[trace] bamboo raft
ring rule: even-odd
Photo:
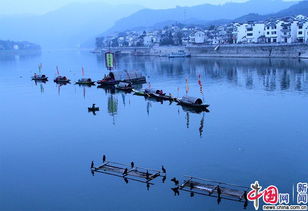
[[[216,181],[199,178],[194,177],[190,176],[186,176],[184,177],[189,178],[183,182],[184,183],[179,186],[179,189],[184,191],[201,195],[209,196],[233,201],[243,202],[246,204],[248,203],[247,198],[247,193],[249,189],[248,187],[231,184]]]
[[[115,162],[108,161],[104,161],[102,165],[96,167],[93,165],[91,165],[91,169],[92,173],[102,173],[114,176],[125,178],[136,181],[144,183],[148,183],[156,178],[161,177],[166,177],[166,173],[165,170],[159,171],[161,170],[156,170],[139,167],[135,167],[134,165],[127,165]]]

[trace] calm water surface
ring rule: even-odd
[[[102,58],[85,52],[69,51],[45,51],[41,55],[23,56],[0,56],[0,129],[1,133],[0,146],[0,210],[243,210],[243,204],[223,200],[218,206],[215,199],[198,196],[191,198],[187,192],[175,197],[170,189],[173,185],[169,180],[175,176],[182,181],[184,174],[207,178],[248,186],[257,179],[264,187],[275,183],[282,192],[292,193],[292,185],[298,182],[308,180],[308,132],[307,128],[308,110],[308,61],[268,59],[218,59],[210,58],[172,59],[152,57],[122,57],[117,59],[118,69],[139,70],[144,72],[153,87],[161,88],[178,96],[185,96],[185,78],[189,83],[189,94],[203,98],[210,105],[210,113],[198,114],[186,111],[173,103],[150,101],[143,98],[119,92],[113,93],[106,89],[88,88],[71,85],[59,87],[51,81],[55,76],[55,65],[59,66],[61,74],[66,75],[74,81],[81,77],[81,66],[85,66],[85,75],[97,80],[107,73]],[[158,179],[148,192],[144,184],[130,181],[127,185],[121,178],[97,174],[93,177],[89,170],[91,160],[100,163],[103,153],[111,160],[126,163],[133,161],[139,166],[159,169],[163,163],[169,175],[165,185]],[[29,78],[36,72],[38,63],[43,63],[43,70],[51,79],[45,84],[36,84]],[[95,116],[88,112],[87,108],[95,102],[102,110]],[[200,74],[203,87],[203,97],[197,80]],[[248,210],[254,208],[249,204]]]

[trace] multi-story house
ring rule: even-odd
[[[260,37],[264,36],[265,30],[265,25],[262,23],[246,23],[244,24],[237,24],[235,25],[237,29],[237,43],[257,43]]]

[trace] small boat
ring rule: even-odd
[[[93,104],[92,107],[88,107],[88,112],[91,112],[96,113],[94,112],[99,111],[99,107],[94,106],[97,104]]]
[[[169,54],[168,57],[171,58],[182,58],[189,57],[192,55],[187,53],[183,50],[179,50],[178,52]]]
[[[141,96],[150,97],[150,95],[149,94],[144,91],[146,90],[137,90],[133,89],[132,91],[134,92],[134,95]]]
[[[70,81],[67,77],[63,76],[59,76],[55,78],[54,81],[56,83],[61,84],[65,84],[70,83]]]
[[[146,83],[146,77],[141,74],[143,73],[136,71],[113,71],[115,72],[111,72],[101,80],[97,81],[98,84],[103,85],[115,85],[121,82],[123,82],[135,84],[141,84]]]
[[[204,104],[203,103],[202,99],[193,97],[185,96],[181,98],[176,101],[181,105],[190,107],[203,110],[204,111],[206,111],[209,106],[210,105]]]
[[[37,81],[44,81],[42,82],[48,81],[48,77],[45,76],[47,75],[41,74],[43,75],[39,75],[35,73],[33,77],[32,76],[32,80]]]
[[[115,86],[116,89],[128,92],[130,92],[134,89],[133,88],[131,83],[121,82]]]
[[[83,79],[79,79],[75,84],[82,85],[89,85],[87,86],[95,85],[95,82],[90,79],[92,78],[81,78]]]
[[[155,89],[145,89],[145,92],[149,94],[150,96],[158,99],[159,100],[163,100],[174,101],[174,99],[171,94],[168,95],[161,90]]]

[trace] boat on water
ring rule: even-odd
[[[120,83],[121,82],[125,82],[135,84],[141,84],[146,83],[146,78],[141,72],[135,71],[114,71],[112,72],[111,72],[107,75],[101,80],[97,82],[98,84],[103,85],[115,85]]]
[[[70,80],[65,76],[57,76],[54,80],[55,83],[61,84],[65,84],[70,83]]]
[[[132,91],[134,92],[134,95],[141,96],[150,97],[150,95],[149,94],[144,91],[146,90],[137,90],[133,89]]]
[[[90,86],[95,85],[95,82],[90,79],[92,78],[82,78],[78,80],[75,84],[81,85],[85,85]]]
[[[186,53],[184,50],[179,50],[179,51],[174,53],[174,52],[168,55],[169,58],[180,58],[191,57],[191,54]]]
[[[162,91],[164,90],[153,89],[147,88],[149,89],[145,89],[145,93],[149,94],[151,98],[152,97],[153,97],[157,99],[162,100],[174,101],[176,99],[174,98],[173,98],[171,94],[167,95],[167,94]]]
[[[203,104],[203,103],[202,99],[194,97],[186,96],[183,97],[179,99],[177,99],[177,101],[180,105],[185,106],[191,107],[192,108],[199,109],[203,111],[207,111],[207,110],[209,106],[208,104]]]
[[[115,85],[115,88],[118,90],[129,92],[130,92],[134,89],[133,88],[131,83],[123,82],[118,83],[120,84]]]
[[[36,72],[32,78],[32,80],[36,81],[40,81],[44,82],[48,81],[48,77],[46,75],[42,74],[36,74]]]

